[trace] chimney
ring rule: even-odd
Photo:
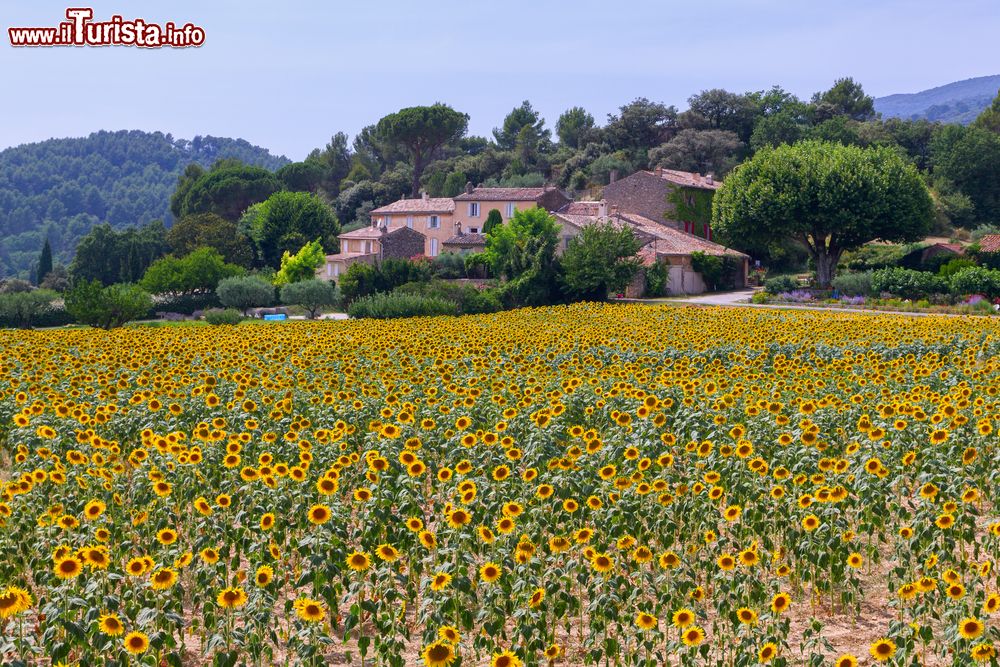
[[[618,180],[619,172],[616,168],[609,171],[609,184],[615,183]]]
[[[454,224],[455,230],[455,234],[459,236],[462,235],[462,225],[460,221],[456,221]]]
[[[422,200],[427,201],[429,198],[428,194],[425,189],[420,192],[421,198]]]
[[[706,180],[708,184],[714,184],[714,175],[711,171],[705,175],[705,180]]]
[[[606,219],[608,215],[608,206],[606,200],[603,199],[598,202],[598,218],[601,220]]]
[[[662,177],[663,173],[663,167],[661,166],[657,166],[655,170],[655,175],[658,177]]]
[[[465,186],[465,193],[468,194],[472,194],[472,193],[474,189],[473,184],[469,181],[468,181]]]

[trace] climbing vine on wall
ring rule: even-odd
[[[711,220],[713,191],[696,189],[680,188],[675,188],[667,195],[667,201],[674,206],[674,217],[680,221],[693,223],[693,233],[702,237],[706,236],[705,231]],[[691,198],[692,204],[688,204],[688,198]]]

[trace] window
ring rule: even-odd
[[[480,211],[480,204],[477,202],[469,202],[469,217],[479,217]]]
[[[438,255],[438,239],[434,238],[430,238],[430,256],[434,257]]]
[[[391,216],[386,215],[388,216],[384,216],[383,221],[384,227],[389,228],[391,224]]]
[[[506,204],[506,217],[509,218],[513,217],[513,216],[516,211],[516,206],[514,202],[511,202]]]
[[[428,228],[435,229],[440,227],[440,220],[439,216],[435,215],[428,216]]]
[[[479,232],[479,228],[477,227],[470,227],[469,229],[469,233],[472,234],[478,234]]]
[[[372,243],[369,239],[364,242],[364,252],[369,255],[372,251]]]
[[[411,229],[413,228],[414,219],[412,215],[408,215],[406,219],[406,226]]]

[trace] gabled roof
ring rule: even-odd
[[[467,247],[485,246],[486,240],[486,235],[479,233],[465,233],[453,236],[444,241],[443,245],[451,245]]]
[[[376,253],[350,252],[342,252],[340,253],[332,254],[325,257],[326,262],[342,261],[346,261],[362,257],[372,256]]]
[[[537,187],[511,188],[475,187],[471,193],[464,192],[454,198],[455,201],[536,201],[548,192],[552,192],[553,188]]]
[[[387,236],[399,234],[415,234],[424,237],[422,233],[406,226],[394,227],[387,230],[383,227],[371,225],[338,235],[338,239],[351,240],[377,240]]]
[[[606,221],[616,225],[630,225],[643,246],[638,255],[645,262],[653,252],[656,256],[685,256],[697,252],[718,256],[748,257],[743,253],[633,213],[615,213],[605,218],[596,215],[600,204],[596,202],[575,202],[555,213],[556,219],[581,229],[586,226]]]
[[[645,173],[662,178],[662,179],[678,186],[711,190],[717,190],[722,184],[710,176],[694,172],[658,168],[653,171],[646,171]]]
[[[383,214],[428,213],[450,213],[454,211],[455,206],[454,201],[450,198],[431,198],[402,199],[382,207],[372,210],[371,213],[376,215]]]
[[[980,250],[983,252],[995,253],[1000,253],[1000,234],[989,234],[982,237],[979,242]]]

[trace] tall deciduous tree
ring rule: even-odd
[[[975,127],[981,128],[995,133],[1000,134],[1000,93],[996,96],[991,105],[981,113],[973,123]]]
[[[410,154],[413,162],[412,193],[415,197],[419,190],[422,173],[434,154],[445,144],[458,141],[466,132],[469,118],[467,114],[461,113],[444,104],[437,103],[430,106],[413,107],[405,108],[380,120],[376,127],[376,133],[381,140],[391,145],[404,147]]]
[[[252,207],[241,221],[255,244],[260,258],[265,265],[277,268],[284,252],[295,252],[311,240],[318,238],[325,249],[335,253],[338,244],[336,236],[341,228],[331,208],[315,195],[308,193],[278,192],[265,201]]]
[[[629,284],[639,267],[639,262],[636,256],[640,246],[630,226],[604,223],[585,226],[580,235],[571,240],[562,257],[563,280],[567,293],[576,298],[604,301],[610,292],[620,292]]]
[[[1000,220],[1000,135],[979,127],[964,127],[956,125],[947,125],[937,131],[931,143],[931,159],[936,179],[942,179],[953,184],[973,202],[975,219],[981,223],[991,223]]]
[[[167,231],[166,238],[173,252],[179,256],[188,254],[200,247],[210,247],[218,251],[226,261],[248,267],[253,262],[253,251],[248,239],[239,229],[235,223],[213,213],[205,213],[187,216],[179,220]]]
[[[749,249],[758,249],[783,238],[793,238],[805,246],[815,262],[819,285],[829,286],[842,253],[877,239],[894,242],[916,241],[930,230],[933,214],[932,198],[915,167],[907,163],[891,148],[862,148],[822,142],[809,141],[761,151],[731,173],[715,196],[713,208],[713,227],[720,235]]]
[[[712,173],[721,176],[728,172],[737,162],[744,145],[735,133],[723,130],[699,130],[687,129],[680,132],[668,142],[650,152],[649,161],[651,166],[663,166],[668,168],[701,173]]]

